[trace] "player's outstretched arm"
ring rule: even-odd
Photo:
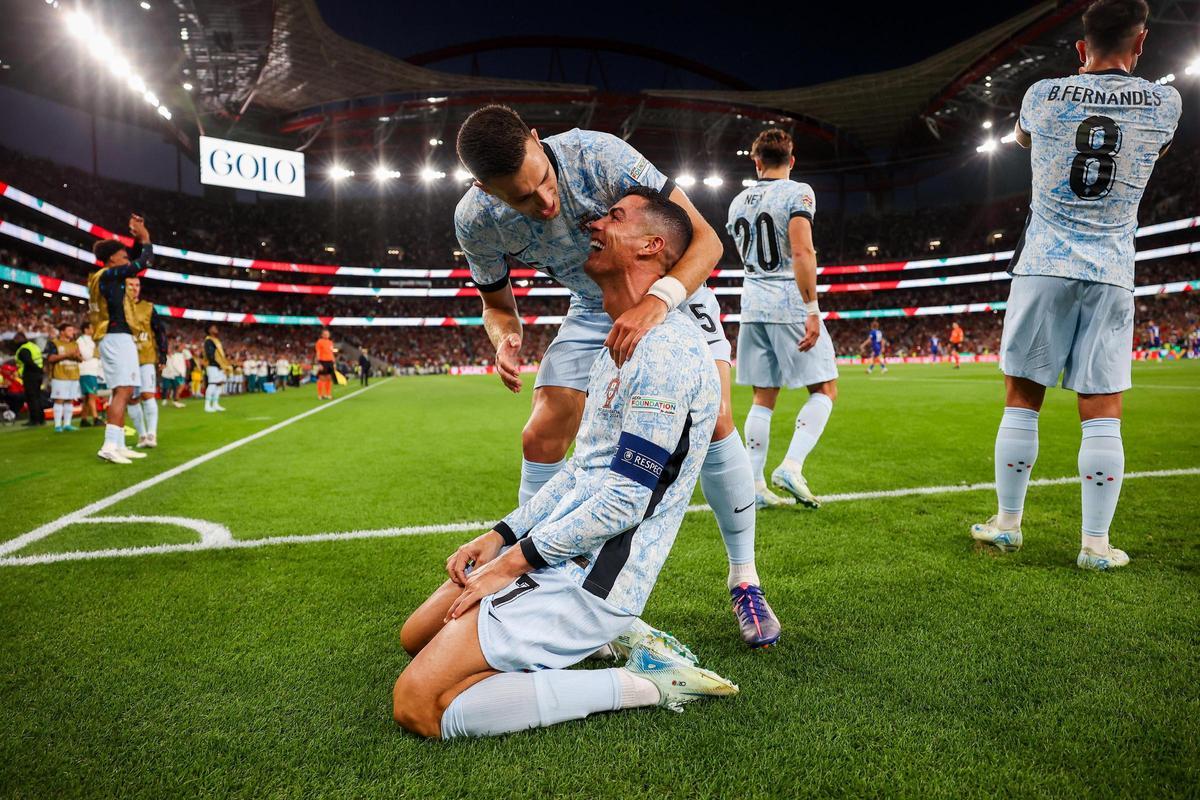
[[[723,252],[723,246],[718,235],[691,202],[683,191],[676,186],[669,198],[686,210],[693,227],[693,239],[678,261],[666,275],[683,285],[684,297],[690,296],[703,285],[717,265]],[[616,320],[605,342],[618,369],[629,360],[638,344],[648,331],[663,321],[670,310],[665,302],[657,297],[648,295]]]
[[[483,322],[485,330],[495,349],[495,360],[497,372],[507,389],[515,393],[521,392],[522,384],[519,368],[519,353],[522,342],[522,326],[511,284],[506,282],[502,288],[492,291],[480,291],[483,304]]]

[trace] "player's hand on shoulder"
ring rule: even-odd
[[[617,318],[604,344],[619,369],[631,358],[638,344],[649,331],[664,321],[669,310],[664,302],[656,296],[647,295],[636,305]]]
[[[497,348],[495,360],[498,375],[506,388],[515,393],[520,393],[522,386],[519,356],[522,340],[520,336],[516,333],[507,335]]]
[[[491,530],[462,545],[448,557],[446,567],[449,579],[456,584],[461,586],[465,585],[468,575],[468,568],[474,570],[493,560],[500,551],[503,545],[503,540],[498,532]]]

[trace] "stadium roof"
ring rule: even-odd
[[[1078,11],[1079,2],[1066,3],[1060,10],[1054,0],[1047,0],[946,50],[915,64],[896,69],[834,81],[808,87],[763,91],[647,91],[655,96],[724,102],[770,108],[794,114],[800,114],[833,125],[865,147],[888,145],[919,116],[935,97],[973,66],[1002,49],[1059,23]]]
[[[586,92],[591,87],[460,75],[437,71],[414,65],[341,37],[325,24],[313,0],[252,0],[244,4],[232,4],[225,0],[175,0],[177,6],[195,16],[197,30],[185,45],[197,67],[197,77],[204,90],[215,90],[221,71],[214,59],[206,61],[214,68],[205,70],[205,55],[243,48],[247,64],[253,65],[253,73],[244,70],[239,86],[243,108],[250,102],[276,112],[291,112],[349,98],[405,92],[432,94],[486,90],[556,92]],[[234,98],[220,92],[222,104]]]

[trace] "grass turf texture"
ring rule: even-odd
[[[1000,558],[973,551],[966,527],[994,512],[990,491],[831,503],[818,511],[774,510],[758,515],[759,570],[785,632],[778,647],[750,653],[738,641],[725,587],[725,557],[711,514],[689,514],[644,617],[692,645],[705,664],[741,684],[737,699],[691,705],[682,716],[656,709],[615,714],[492,740],[443,743],[415,740],[390,722],[390,685],[407,661],[396,641],[402,619],[441,581],[444,558],[470,534],[456,533],[147,556],[0,568],[0,794],[13,797],[217,795],[228,796],[764,796],[889,794],[911,796],[1193,796],[1200,779],[1200,519],[1193,476],[1127,481],[1113,530],[1114,542],[1132,553],[1132,566],[1109,576],[1078,571],[1078,486],[1031,487],[1022,552]],[[509,397],[494,378],[431,377],[393,380],[134,495],[99,514],[184,516],[220,522],[238,539],[498,518],[512,505],[519,466],[518,440],[529,397]],[[818,494],[988,481],[1003,388],[994,367],[948,367],[896,366],[885,377],[844,369],[837,409],[805,471]],[[148,477],[315,406],[311,389],[226,399],[227,414],[162,408],[159,450],[128,468],[95,460],[99,432],[0,431],[0,539],[10,539]],[[1126,405],[1127,471],[1200,467],[1200,364],[1138,364]],[[196,541],[184,528],[109,523],[69,526],[13,555]],[[1043,414],[1037,478],[1073,475],[1079,435],[1071,394],[1052,390]],[[789,391],[775,413],[770,468],[782,457],[802,394]],[[750,399],[739,387],[734,400],[740,425]]]

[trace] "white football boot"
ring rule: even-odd
[[[972,538],[977,541],[991,546],[1004,553],[1015,552],[1021,548],[1023,540],[1020,528],[1003,529],[998,526],[998,515],[994,515],[986,523],[977,523],[971,526],[970,531]]]
[[[782,464],[772,472],[771,481],[773,486],[786,492],[794,497],[798,503],[812,509],[820,508],[820,503],[816,497],[809,488],[802,474],[798,471],[786,468]]]
[[[616,660],[628,659],[635,648],[641,644],[654,655],[662,659],[668,659],[694,665],[699,662],[697,656],[686,646],[670,633],[653,628],[638,617],[630,627],[607,646],[610,650],[612,658]]]
[[[1103,571],[1125,566],[1130,563],[1130,557],[1123,551],[1110,546],[1104,551],[1097,551],[1087,547],[1082,548],[1077,558],[1076,564],[1078,568]]]
[[[648,680],[656,686],[660,696],[658,705],[680,713],[684,704],[708,697],[725,697],[738,694],[739,687],[716,673],[678,660],[663,658],[647,646],[648,642],[639,642],[632,650],[628,661],[623,668],[633,674]]]
[[[116,464],[128,464],[132,463],[130,459],[124,457],[120,450],[116,448],[111,448],[106,446],[101,448],[96,455],[101,459]]]
[[[779,507],[793,505],[795,504],[795,499],[782,497],[776,494],[769,489],[765,481],[756,481],[755,486],[755,501],[756,509],[763,509],[771,507]]]

